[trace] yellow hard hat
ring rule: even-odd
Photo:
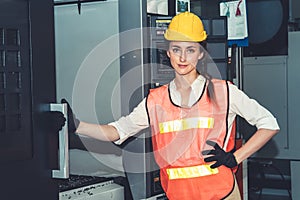
[[[171,41],[185,41],[200,42],[206,40],[207,36],[207,35],[202,22],[200,18],[196,15],[190,12],[185,12],[177,15],[172,19],[164,35],[165,39]]]

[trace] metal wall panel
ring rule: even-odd
[[[300,137],[299,131],[300,129],[300,100],[299,85],[300,63],[300,59],[299,55],[300,49],[300,32],[289,32],[289,45],[288,68],[288,88],[287,93],[288,91],[288,130],[289,134],[290,150],[289,154],[292,159],[300,159],[300,153],[299,155],[300,147],[299,143]]]
[[[287,109],[287,56],[267,56],[265,57],[250,57],[244,58],[243,77],[243,89],[248,96],[257,100],[259,103],[265,107],[276,117],[280,127],[280,131],[268,144],[254,155],[258,157],[277,158],[287,158],[289,149],[290,149],[289,138],[287,115],[288,110]],[[248,131],[242,129],[241,132],[242,134]],[[249,131],[249,132],[245,134],[251,134],[254,132]]]
[[[55,28],[56,50],[57,95],[58,102],[62,98],[66,98],[73,107],[77,116],[82,120],[90,122],[101,123],[108,123],[120,116],[120,108],[119,81],[120,74],[119,51],[119,37],[118,0],[111,0],[107,1],[103,1],[87,3],[81,3],[81,11],[79,15],[77,4],[61,5],[55,6]]]

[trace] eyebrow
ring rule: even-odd
[[[179,48],[183,48],[181,46],[175,45],[170,47],[174,48],[173,47]],[[196,48],[198,47],[192,46],[187,46],[186,49],[191,48]]]

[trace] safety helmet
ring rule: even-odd
[[[171,41],[183,41],[200,42],[206,40],[207,36],[207,35],[202,22],[200,18],[194,14],[190,12],[184,12],[175,16],[171,21],[164,35],[165,39]]]

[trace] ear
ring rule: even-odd
[[[202,59],[204,56],[204,52],[203,51],[199,54],[198,59],[198,60]]]
[[[170,58],[170,53],[168,49],[166,52],[168,57]]]

